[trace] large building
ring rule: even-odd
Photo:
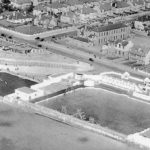
[[[109,42],[110,41],[114,41],[127,39],[129,37],[130,33],[130,27],[122,23],[119,23],[115,24],[110,24],[98,26],[84,26],[80,28],[79,32],[80,36],[85,36],[83,37],[89,38],[89,40],[93,41],[93,45],[103,45]]]

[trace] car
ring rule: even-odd
[[[44,41],[44,38],[41,38],[40,41]]]
[[[5,37],[6,35],[3,33],[1,33],[1,36]]]
[[[39,47],[42,47],[42,45],[40,44],[36,45]]]
[[[12,39],[12,36],[8,36],[9,39]]]
[[[40,40],[40,37],[36,37],[35,40]]]
[[[90,59],[88,60],[93,62],[94,60],[92,58],[88,58]]]

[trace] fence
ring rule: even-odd
[[[57,63],[53,63],[49,62],[51,63],[45,62],[31,61],[19,60],[15,61],[17,60],[5,59],[0,59],[0,64],[8,65],[23,66],[31,66],[29,67],[33,66],[44,67],[59,68],[67,69],[71,69],[73,70],[77,68],[77,67],[78,66],[69,64],[65,64],[59,63],[61,64]]]

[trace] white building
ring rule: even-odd
[[[139,145],[142,147],[146,147],[146,148],[150,149],[150,128],[147,129],[139,133],[132,134],[127,137],[127,141],[128,139],[129,141]]]
[[[27,101],[29,101],[33,99],[38,98],[44,95],[42,91],[38,90],[34,90],[30,88],[26,87],[22,87],[15,90],[15,95],[22,100]]]

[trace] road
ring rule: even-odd
[[[145,78],[146,76],[146,74],[141,73],[136,70],[134,70],[126,66],[119,64],[113,63],[113,62],[108,60],[102,59],[98,57],[94,58],[96,57],[92,54],[87,53],[83,51],[76,49],[74,49],[60,45],[56,43],[44,42],[39,42],[38,44],[42,45],[44,49],[45,48],[55,53],[57,53],[70,57],[74,59],[88,63],[92,65],[98,70],[103,72],[107,68],[109,71],[112,70],[119,72],[123,72],[122,73],[126,71],[130,73],[134,76],[142,78]],[[93,60],[94,61],[89,61],[89,58],[92,58]],[[102,68],[105,68],[103,71]]]

